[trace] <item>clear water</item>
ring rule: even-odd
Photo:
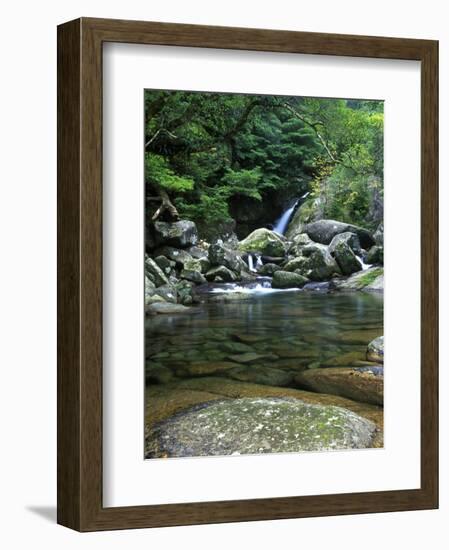
[[[349,293],[326,293],[307,291],[294,291],[274,292],[260,285],[249,292],[238,294],[231,292],[221,294],[217,289],[206,296],[206,302],[193,308],[189,314],[161,315],[145,319],[147,365],[169,368],[175,377],[189,378],[187,366],[198,363],[235,362],[236,367],[243,366],[239,359],[242,354],[250,352],[261,356],[243,365],[249,368],[257,367],[277,369],[287,372],[301,371],[308,367],[316,367],[329,359],[350,352],[358,352],[362,361],[365,355],[367,344],[376,337],[383,334],[383,294],[355,292]],[[227,376],[227,372],[221,372],[218,376]]]

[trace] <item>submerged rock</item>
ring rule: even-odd
[[[335,220],[323,219],[324,220],[315,221],[304,226],[303,230],[313,241],[324,244],[330,244],[332,240],[336,235],[347,232],[355,233],[358,237],[361,245],[363,248],[367,249],[374,245],[375,241],[371,233],[365,229],[354,225],[341,222]]]
[[[286,254],[286,243],[284,238],[283,238],[273,231],[263,228],[259,228],[252,232],[243,240],[239,244],[239,250],[243,252],[258,252],[265,256],[282,257]]]
[[[368,345],[366,357],[368,361],[378,362],[383,363],[384,353],[384,338],[385,337],[381,336],[371,341]]]
[[[145,454],[146,458],[225,455],[281,452],[322,451],[353,448],[366,448],[371,446],[376,429],[375,424],[346,409],[332,406],[311,405],[295,399],[281,398],[245,398],[239,399],[213,401],[180,413],[156,425],[147,432]]]
[[[272,284],[272,288],[280,289],[295,288],[302,288],[310,280],[298,273],[279,270],[273,274]]]
[[[225,374],[232,379],[248,382],[253,382],[259,384],[264,384],[272,386],[289,386],[293,379],[293,374],[277,368],[266,367],[262,366],[244,366],[240,367],[236,367]]]
[[[383,368],[371,369],[368,367],[333,367],[308,370],[298,373],[295,377],[295,381],[298,386],[302,388],[322,393],[337,395],[358,401],[378,405],[383,405]]]
[[[173,223],[165,222],[154,222],[154,235],[157,246],[162,244],[182,248],[196,244],[198,240],[198,234],[196,225],[193,221],[187,220],[181,220]]]

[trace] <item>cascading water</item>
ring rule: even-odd
[[[370,268],[371,266],[371,264],[366,264],[361,256],[357,256],[356,254],[356,257],[360,264],[362,268],[362,270],[366,270]]]
[[[260,254],[252,254],[248,253],[247,258],[247,262],[249,270],[249,271],[253,272],[257,272],[257,269],[263,265],[263,263]],[[254,257],[255,259],[255,264],[254,261]]]
[[[274,231],[283,236],[285,233],[291,218],[299,202],[306,198],[309,194],[309,191],[302,196],[294,202],[292,206],[288,208],[274,224],[273,231]]]

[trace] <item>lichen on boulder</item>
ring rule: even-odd
[[[238,247],[241,252],[258,252],[265,256],[280,257],[284,256],[286,251],[286,243],[285,239],[275,232],[265,228],[259,228],[248,235],[245,239],[240,242]]]
[[[371,447],[376,430],[375,424],[349,410],[333,406],[312,405],[297,399],[283,398],[243,398],[237,399],[218,400],[185,410],[156,425],[147,433],[145,449],[145,458],[231,455],[282,452],[323,451]]]

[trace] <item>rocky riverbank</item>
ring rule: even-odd
[[[148,231],[145,264],[146,358],[146,458],[162,457],[344,449],[383,446],[383,342],[382,331],[383,249],[381,227],[373,234],[366,229],[332,220],[322,220],[299,226],[286,237],[266,228],[257,229],[240,241],[232,233],[211,243],[202,240],[193,221],[182,220],[175,222],[155,222]],[[272,418],[262,419],[267,410]]]

